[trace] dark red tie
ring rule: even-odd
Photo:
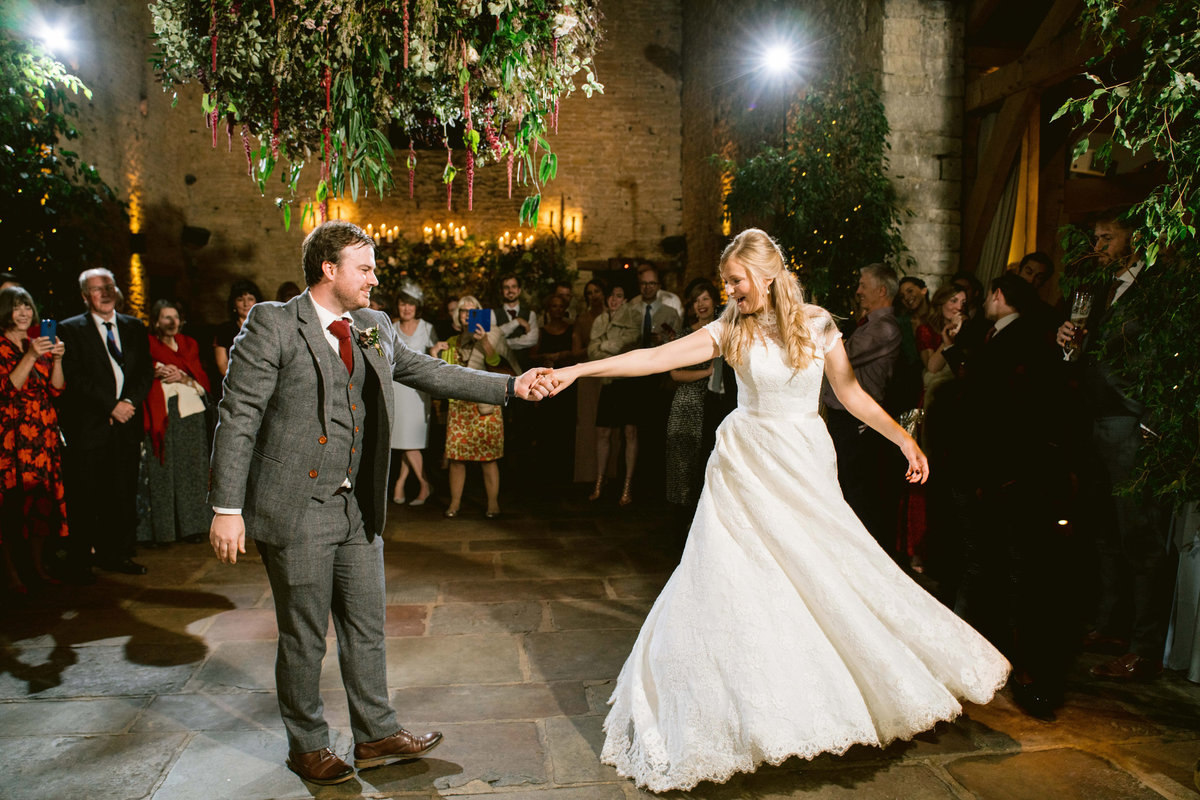
[[[349,321],[342,319],[338,319],[328,325],[328,329],[339,341],[339,354],[348,372],[352,374],[353,370],[353,346],[351,340],[351,329]]]
[[[997,327],[994,325],[989,328],[986,334],[984,340],[985,343],[990,342],[991,340],[997,332]]]

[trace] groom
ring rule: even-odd
[[[327,621],[332,614],[355,742],[354,763],[359,769],[424,756],[442,741],[440,732],[413,734],[401,728],[388,698],[384,638],[385,605],[382,534],[384,523],[394,379],[431,394],[494,404],[545,397],[539,370],[514,377],[464,369],[412,351],[402,344],[385,314],[367,309],[375,277],[374,240],[352,223],[333,221],[318,226],[304,241],[301,255],[308,290],[285,304],[260,302],[251,312],[232,347],[212,453],[209,501],[216,511],[209,538],[219,560],[234,565],[248,535],[256,541],[273,592],[279,634],[276,667],[278,700],[289,742],[288,767],[309,782],[326,785],[350,780],[354,770],[332,751],[319,688]]]

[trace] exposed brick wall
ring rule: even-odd
[[[141,257],[154,294],[169,293],[191,298],[193,316],[209,320],[223,319],[225,294],[233,277],[252,276],[270,297],[282,280],[299,280],[299,247],[303,233],[296,214],[287,232],[272,199],[282,186],[261,197],[248,179],[238,131],[234,133],[232,153],[227,152],[225,131],[220,130],[215,151],[200,109],[198,87],[182,89],[176,109],[155,80],[147,60],[153,50],[152,25],[144,0],[98,0],[70,8],[79,30],[88,32],[73,68],[95,93],[85,105],[78,148],[126,198],[138,191],[147,246]],[[543,224],[563,207],[579,217],[580,238],[569,250],[571,258],[589,262],[623,255],[664,261],[661,240],[682,234],[680,73],[681,21],[679,0],[608,0],[604,4],[606,38],[597,57],[596,73],[606,92],[589,100],[579,94],[562,104],[559,133],[549,138],[559,157],[559,176],[543,197]],[[502,164],[477,170],[473,212],[466,212],[465,171],[454,184],[454,211],[446,211],[441,175],[445,153],[421,151],[415,200],[409,200],[403,152],[395,164],[397,188],[385,198],[366,197],[342,214],[363,224],[387,222],[414,238],[430,222],[466,224],[470,233],[490,237],[517,230],[517,214],[523,194],[518,185],[508,201]],[[184,224],[212,231],[207,246],[188,250],[179,238]],[[316,161],[306,169],[306,190],[315,182]],[[466,166],[460,151],[455,164]]]
[[[902,234],[915,264],[908,272],[938,281],[958,270],[961,239],[962,101],[964,87],[963,6],[950,0],[884,0],[884,25],[882,49],[882,94],[891,129],[890,177],[898,190],[900,202],[914,214],[903,221]]]

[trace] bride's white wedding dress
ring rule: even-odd
[[[649,790],[689,789],[704,780],[719,782],[766,762],[776,764],[795,754],[808,759],[824,752],[842,753],[856,743],[882,746],[912,736],[961,713],[960,699],[985,704],[1006,681],[1010,665],[986,640],[906,576],[872,538],[843,499],[837,479],[835,450],[817,410],[825,355],[840,337],[828,312],[810,305],[807,310],[818,357],[797,373],[786,364],[778,342],[758,342],[738,370],[739,407],[720,425],[701,497],[681,562],[649,613],[611,695],[602,760]],[[719,343],[720,319],[707,327]]]

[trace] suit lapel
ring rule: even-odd
[[[386,358],[381,352],[382,348],[382,332],[377,340],[380,344],[378,348],[373,345],[361,346],[358,342],[358,336],[359,332],[367,331],[379,324],[376,318],[365,314],[361,311],[350,312],[353,323],[352,337],[355,345],[364,355],[366,362],[375,373],[382,385],[392,382],[391,370]]]
[[[336,356],[326,339],[309,294],[306,290],[303,294],[293,299],[289,304],[294,304],[299,331],[317,365],[318,393],[322,401],[321,406],[323,410],[322,427],[326,428],[332,413],[331,403],[332,399],[326,387],[333,385],[331,371]],[[338,360],[337,367],[344,370],[343,365]]]

